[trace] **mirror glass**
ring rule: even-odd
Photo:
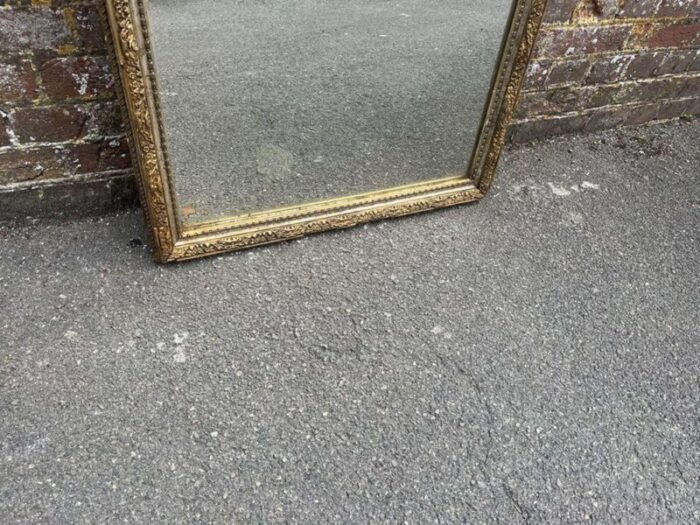
[[[417,182],[465,174],[482,117],[512,0],[149,0],[149,13],[152,43],[178,214],[185,225],[394,187]]]

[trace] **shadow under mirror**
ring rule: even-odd
[[[489,90],[512,0],[399,0],[395,1],[355,0],[150,0],[151,39],[159,81],[168,152],[176,193],[176,211],[185,225],[382,189],[445,177],[465,175]]]

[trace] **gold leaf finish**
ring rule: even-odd
[[[478,147],[480,154],[473,164],[473,177],[481,191],[486,194],[491,186],[502,150],[505,144],[508,127],[514,113],[531,54],[547,4],[547,0],[532,0],[529,4],[521,1],[516,7],[510,30],[497,72],[485,121],[484,128],[488,128],[488,123],[495,122],[493,131],[490,137],[483,133]],[[477,164],[483,156],[485,151],[487,152],[481,164]]]
[[[135,9],[130,0],[108,0],[107,9],[124,95],[123,99],[127,109],[132,131],[132,144],[140,174],[141,190],[156,246],[157,258],[164,261],[169,260],[174,246],[172,212],[171,206],[166,196],[166,174],[162,169],[161,157],[156,140],[158,115],[154,115],[153,102],[154,91],[150,89],[144,62],[146,47],[139,44],[137,37],[140,33],[133,18],[140,12]]]
[[[254,231],[246,231],[238,235],[231,235],[204,241],[196,240],[190,243],[176,246],[174,257],[178,259],[189,259],[212,254],[292,239],[329,230],[349,228],[360,224],[382,219],[393,218],[478,200],[484,195],[477,189],[472,187],[463,191],[387,205],[381,204],[375,208],[342,212],[321,218],[316,217],[295,223],[273,226],[266,229],[258,229]]]

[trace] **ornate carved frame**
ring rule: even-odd
[[[513,112],[546,5],[547,0],[513,0],[513,6],[480,129],[467,172],[462,176],[439,179],[362,194],[189,225],[183,224],[178,218],[170,173],[150,38],[147,14],[147,0],[104,0],[104,13],[109,27],[108,38],[111,42],[122,88],[122,101],[131,123],[130,148],[140,175],[141,200],[145,208],[155,246],[155,258],[161,262],[183,260],[301,237],[308,234],[349,227],[375,220],[396,217],[479,200],[485,195],[491,184],[506,137],[507,127]]]

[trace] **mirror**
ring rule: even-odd
[[[274,2],[227,0],[150,0],[150,26],[156,70],[159,74],[162,109],[168,137],[172,175],[179,202],[178,214],[187,223],[338,197],[449,176],[465,175],[512,0],[459,0],[378,2],[374,0],[289,0]]]
[[[145,204],[153,230],[159,260],[179,260],[282,240],[334,228],[477,200],[488,190],[544,6],[544,0],[442,0],[438,2],[354,0],[106,0],[107,13],[133,135],[133,150],[141,176]]]

